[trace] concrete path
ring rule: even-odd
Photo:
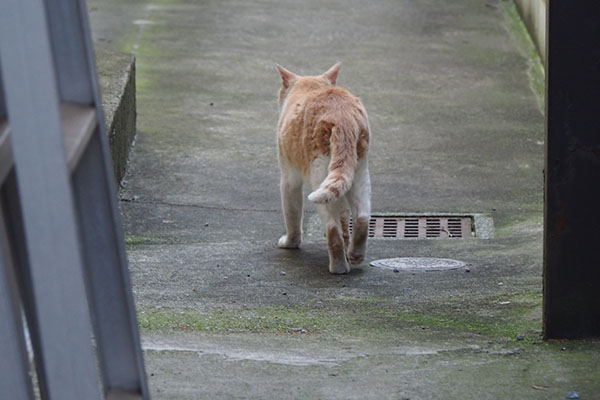
[[[543,118],[530,85],[531,60],[511,2],[497,0],[349,1],[183,1],[89,0],[90,13],[96,44],[137,54],[138,135],[121,196],[121,205],[151,388],[154,399],[561,399],[574,390],[584,399],[600,398],[600,342],[594,341],[545,343],[540,340],[541,324]],[[443,257],[465,261],[469,267],[451,271],[410,273],[359,265],[347,277],[328,274],[326,246],[314,208],[308,203],[305,215],[305,241],[300,251],[279,250],[275,243],[284,230],[280,207],[275,141],[279,79],[275,62],[301,74],[319,74],[339,60],[343,63],[338,83],[361,97],[369,113],[374,138],[370,154],[374,213],[479,213],[494,221],[493,238],[438,240],[371,240],[368,260],[393,257]]]

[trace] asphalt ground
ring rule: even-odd
[[[500,0],[344,1],[142,1],[92,0],[88,4],[96,45],[137,55],[138,135],[119,197],[151,391],[154,399],[511,399],[561,399],[574,390],[584,399],[600,398],[600,341],[541,341],[543,116],[540,110],[535,61],[512,3]],[[326,244],[314,207],[305,201],[305,239],[300,250],[278,250],[276,241],[285,231],[281,212],[275,134],[277,119],[278,63],[299,74],[321,74],[337,61],[343,62],[338,83],[362,99],[369,114],[373,136],[370,154],[373,214],[479,214],[494,222],[471,239],[370,240],[367,261],[343,277],[328,274]],[[370,267],[368,261],[392,257],[442,257],[466,262],[464,269],[430,272],[408,272]]]

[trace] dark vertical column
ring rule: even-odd
[[[600,0],[548,0],[546,123],[545,215],[544,258],[544,337],[549,338],[579,338],[600,336]]]

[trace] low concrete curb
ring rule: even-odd
[[[538,50],[545,65],[546,63],[546,49],[545,45],[546,37],[546,12],[547,0],[514,0],[521,16]]]
[[[128,156],[136,131],[136,101],[135,70],[135,58],[133,54],[117,53],[102,47],[96,47],[96,61],[98,69],[99,81],[103,100],[103,104],[115,179],[120,183],[126,170]]]

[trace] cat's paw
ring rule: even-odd
[[[365,258],[365,254],[363,253],[357,253],[349,251],[348,250],[347,256],[348,262],[355,265],[359,264],[363,262]]]
[[[347,250],[346,255],[347,258],[350,263],[356,265],[361,263],[364,261],[366,254],[366,249],[367,251],[366,245],[359,245],[351,244]]]
[[[350,267],[347,261],[345,259],[342,261],[338,262],[330,263],[329,268],[330,273],[335,274],[346,274],[350,272]]]
[[[300,240],[292,240],[288,239],[288,235],[284,235],[279,239],[278,244],[279,248],[288,249],[295,249],[299,248],[300,242]]]

